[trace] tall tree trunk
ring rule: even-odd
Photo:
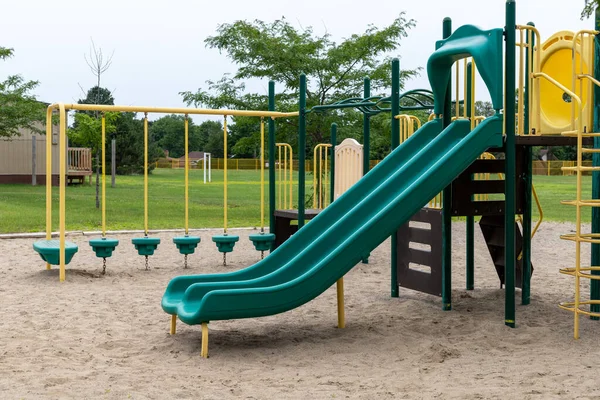
[[[100,150],[97,150],[96,157],[96,208],[98,209],[100,208],[99,193],[100,184],[99,180],[100,170]]]

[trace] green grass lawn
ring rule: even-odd
[[[0,185],[0,233],[27,232],[36,232],[45,230],[45,186],[34,187],[26,185]],[[149,177],[149,229],[184,228],[184,170],[157,169]],[[118,176],[116,189],[107,184],[107,224],[109,230],[132,229],[143,229],[143,176]],[[223,171],[213,171],[213,183],[204,185],[202,170],[191,170],[190,175],[190,228],[223,227]],[[259,171],[229,171],[229,201],[228,218],[230,227],[256,227],[260,225],[260,196]],[[534,176],[534,184],[542,204],[546,221],[575,221],[575,207],[560,205],[561,200],[575,199],[575,176]],[[98,230],[101,226],[101,213],[95,206],[95,187],[85,185],[67,187],[67,230]],[[53,187],[53,229],[58,228],[58,189]],[[584,177],[584,198],[589,198],[591,193],[591,177]],[[307,196],[311,193],[312,175],[307,175]],[[590,213],[587,209],[583,216],[583,221],[590,222]],[[265,216],[265,225],[269,223],[268,212]],[[265,191],[268,209],[268,185]],[[534,214],[537,219],[537,212],[534,205]]]

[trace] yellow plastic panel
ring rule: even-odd
[[[569,96],[546,80],[539,80],[540,94],[539,98],[534,95],[533,102],[533,126],[538,134],[558,134],[571,129],[571,122],[572,104]],[[561,31],[551,36],[541,47],[540,61],[541,69],[536,66],[536,70],[547,74],[568,88],[572,88],[572,81],[574,72],[572,66],[572,41],[575,33],[568,31]],[[592,120],[592,93],[589,80],[576,80],[575,93],[580,94],[580,85],[583,81],[583,92],[581,97],[583,109],[584,126],[591,132]],[[583,61],[583,74],[593,74],[593,42],[586,39],[584,48],[585,54],[581,55],[581,42],[576,46],[576,72],[580,73]],[[539,103],[540,115],[535,115]]]

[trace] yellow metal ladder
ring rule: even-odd
[[[559,307],[574,313],[574,338],[579,339],[579,315],[586,315],[600,318],[600,313],[589,311],[589,305],[600,304],[600,300],[581,299],[581,278],[600,280],[600,275],[592,275],[591,271],[600,271],[600,266],[581,266],[581,243],[593,243],[600,244],[600,234],[584,233],[582,228],[581,215],[583,207],[600,207],[600,200],[582,199],[582,177],[584,172],[600,171],[600,167],[583,166],[583,153],[599,153],[600,149],[583,148],[583,137],[600,137],[600,133],[588,133],[584,127],[582,112],[582,101],[584,81],[589,85],[596,85],[600,86],[600,82],[592,77],[589,71],[585,72],[586,66],[581,62],[578,69],[576,65],[576,45],[580,44],[582,54],[585,50],[585,35],[595,35],[600,32],[585,30],[577,33],[573,39],[572,61],[573,77],[571,90],[567,88],[553,78],[541,72],[532,73],[534,79],[545,79],[571,97],[572,104],[571,121],[571,131],[562,132],[562,136],[577,137],[577,158],[575,166],[562,167],[562,171],[570,171],[576,173],[576,199],[560,202],[564,204],[576,207],[576,229],[574,234],[561,235],[561,239],[572,241],[576,243],[575,266],[561,269],[560,273],[575,277],[575,291],[573,301],[560,303]],[[579,85],[579,93],[575,94],[577,82]]]

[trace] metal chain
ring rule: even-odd
[[[223,266],[226,266],[227,265],[226,260],[226,253],[223,253]]]
[[[184,256],[184,269],[187,269],[188,267],[188,256],[186,253]]]
[[[264,259],[264,251],[261,251],[261,260]]]
[[[106,271],[106,257],[103,257],[103,264],[102,275],[105,275]]]
[[[145,270],[149,270],[148,256],[145,256]]]

